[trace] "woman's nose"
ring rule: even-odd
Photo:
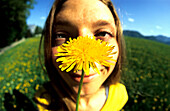
[[[84,36],[82,37],[89,36],[93,36],[93,34],[90,29],[86,28],[80,28],[79,31],[79,36]]]

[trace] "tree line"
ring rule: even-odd
[[[0,19],[1,17],[0,24],[0,48],[4,47],[11,44],[12,42],[17,41],[24,37],[29,37],[29,29],[27,25],[26,20],[30,14],[29,10],[34,8],[34,4],[37,2],[34,0],[0,0]],[[42,28],[38,26],[37,28],[36,26],[36,33],[42,31]],[[32,35],[33,37],[33,34]]]

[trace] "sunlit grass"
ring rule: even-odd
[[[170,109],[170,103],[169,96],[170,86],[169,88],[170,82],[169,83],[170,75],[170,51],[169,53],[170,46],[156,42],[148,40],[136,38],[129,37],[125,37],[126,41],[127,53],[127,66],[124,71],[123,77],[123,81],[127,87],[129,96],[130,97],[128,102],[126,106],[125,105],[125,110],[131,111],[142,110],[140,111],[149,110],[165,110],[165,111]]]
[[[4,54],[0,55],[0,99],[0,110],[4,109],[3,102],[5,100],[4,95],[4,93],[8,93],[13,94],[13,89],[15,89],[22,93],[27,95],[29,97],[28,98],[32,99],[33,95],[38,88],[39,84],[42,84],[45,80],[44,72],[43,71],[39,62],[38,54],[38,50],[39,42],[40,37],[35,37],[37,38],[32,38],[28,39],[24,42],[16,46],[11,49],[7,50]]]
[[[129,97],[129,102],[125,105],[124,110],[127,111],[145,111],[156,110],[165,111],[170,109],[170,102],[169,98],[170,84],[169,80],[170,78],[170,46],[155,42],[137,38],[125,37],[126,41],[127,53],[127,62],[128,62],[127,66],[124,70],[124,74],[122,76],[122,81],[126,86],[128,91]],[[40,37],[31,38],[27,39],[22,43],[6,51],[4,54],[0,55],[0,111],[5,111],[4,102],[6,99],[4,96],[5,92],[11,94],[14,99],[13,90],[16,89],[21,93],[25,95],[31,100],[34,94],[38,89],[42,83],[46,81],[46,78],[44,73],[39,62],[38,55],[38,51],[39,41]],[[18,108],[15,100],[11,103],[14,108]]]

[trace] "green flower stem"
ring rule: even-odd
[[[76,105],[76,111],[78,111],[79,102],[81,90],[83,82],[84,75],[84,71],[82,70],[81,80],[80,81],[78,93]]]

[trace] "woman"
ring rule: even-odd
[[[45,65],[46,69],[50,79],[50,83],[45,84],[35,95],[35,99],[37,103],[39,110],[65,110],[74,111],[76,107],[76,101],[80,80],[81,70],[75,73],[71,72],[62,71],[59,67],[60,63],[56,61],[57,57],[53,55],[58,54],[57,47],[68,40],[69,37],[75,38],[79,36],[94,36],[99,39],[115,46],[114,49],[117,53],[113,57],[117,62],[109,67],[98,64],[99,74],[91,68],[89,74],[84,77],[83,82],[80,99],[79,106],[79,111],[84,111],[88,110],[93,111],[100,111],[98,110],[107,111],[112,111],[121,110],[127,101],[128,97],[124,85],[120,84],[119,82],[122,66],[124,54],[124,46],[123,41],[122,32],[119,19],[114,7],[113,7],[112,3],[108,0],[56,0],[53,5],[48,17],[46,23],[44,30],[44,43]]]

